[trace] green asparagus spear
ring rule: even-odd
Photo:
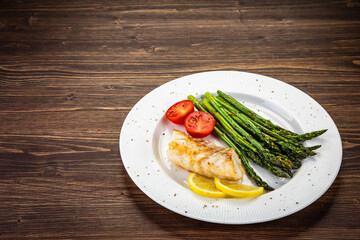
[[[316,131],[311,132],[300,135],[283,128],[275,124],[274,124],[269,120],[263,118],[259,115],[249,109],[235,99],[233,98],[229,95],[227,95],[219,90],[218,89],[218,94],[227,101],[232,104],[250,118],[268,128],[277,130],[278,134],[297,141],[303,141],[312,139],[319,136],[327,131],[327,129]]]
[[[280,148],[273,142],[277,140],[276,139],[270,136],[265,134],[259,130],[259,128],[254,125],[251,121],[248,121],[244,120],[243,115],[235,112],[233,111],[234,109],[231,111],[224,107],[224,111],[234,120],[249,133],[256,136],[259,141],[263,142],[265,146],[276,151],[280,151]]]
[[[204,106],[202,105],[201,104],[193,95],[189,95],[187,98],[187,99],[192,101],[196,109],[200,110],[198,111],[208,112]]]
[[[265,167],[268,171],[276,176],[285,178],[289,178],[288,177],[286,174],[287,172],[290,177],[292,177],[293,176],[290,170],[285,168],[283,171],[285,172],[280,171],[280,170],[265,159],[262,159],[262,161],[265,166]],[[290,175],[289,173],[290,171]]]
[[[240,158],[245,170],[249,176],[253,179],[258,186],[263,187],[265,189],[270,191],[274,189],[270,186],[258,176],[254,170],[250,165],[247,159],[246,158],[233,142],[221,131],[216,127],[215,129],[214,127],[214,133],[224,142],[230,147],[233,148]]]
[[[282,157],[288,157],[286,158],[290,159],[294,166],[293,165],[293,169],[297,169],[301,167],[302,164],[301,161],[302,158],[296,157],[294,156],[290,153],[286,152],[286,155],[282,154],[283,153],[275,152],[277,153],[271,152],[278,155]]]
[[[270,162],[277,166],[292,169],[293,165],[291,161],[272,154],[266,149],[255,139],[247,132],[240,126],[228,115],[226,113],[223,109],[221,105],[216,102],[215,98],[211,93],[207,92],[205,95],[209,100],[211,104],[215,109],[224,119],[227,123],[243,136],[253,145],[257,148],[260,154],[264,155],[265,158]],[[222,124],[221,120],[220,123]]]
[[[230,103],[234,106],[239,110],[252,119],[257,122],[268,128],[277,130],[288,134],[289,135],[297,135],[297,134],[287,130],[277,125],[272,123],[271,121],[264,118],[254,112],[245,106],[229,95],[227,95],[221,91],[219,89],[217,92],[219,95],[221,97]]]
[[[317,149],[321,147],[321,145],[313,145],[315,146],[308,147],[306,148],[312,151]]]
[[[230,135],[228,135],[229,138],[244,152],[246,156],[252,160],[253,162],[261,167],[265,167],[269,172],[276,176],[281,177],[287,178],[288,177],[285,173],[281,171],[276,167],[269,162],[264,159],[265,158],[260,158],[256,153],[251,151],[247,149],[243,146],[238,144],[234,141]],[[224,131],[225,133],[226,135],[226,131]]]
[[[207,92],[205,95],[209,100],[211,104],[215,109],[231,126],[232,127],[243,136],[253,145],[259,150],[261,151],[263,150],[263,146],[257,141],[247,132],[230,117],[224,110],[216,101],[211,93]]]
[[[239,118],[237,116],[230,112],[226,109],[224,109],[226,113],[242,127],[248,132],[257,138],[257,140],[261,142],[264,146],[275,151],[280,151],[280,149],[273,141],[274,139],[270,136],[258,131],[254,131],[254,129],[248,126],[250,125],[244,122]]]
[[[303,141],[312,139],[321,135],[327,131],[327,129],[323,129],[325,130],[320,130],[307,133],[301,135],[293,136],[285,136],[288,138],[298,141]]]
[[[248,126],[252,126],[252,130],[253,129],[258,132],[264,132],[262,140],[263,139],[267,139],[263,137],[266,136],[267,133],[276,139],[281,140],[281,142],[277,141],[283,150],[285,149],[283,148],[288,148],[296,154],[300,155],[301,156],[315,155],[315,153],[310,149],[306,149],[306,148],[290,139],[284,137],[278,134],[274,131],[272,131],[268,129],[260,124],[256,122],[255,122],[232,106],[232,105],[227,102],[219,96],[215,99],[223,106],[227,109],[237,117],[242,118],[243,122],[248,123]],[[268,144],[271,141],[275,141],[277,140],[267,138],[270,140],[265,141],[265,142],[270,149],[276,149],[272,146]],[[259,136],[259,133],[257,133],[257,136]],[[284,143],[282,145],[282,142],[286,142]],[[236,120],[235,117],[234,120]]]
[[[209,112],[209,113],[213,115],[216,120],[220,122],[222,126],[226,129],[226,131],[234,137],[235,141],[242,145],[246,147],[250,150],[256,152],[257,152],[257,149],[252,145],[242,136],[234,130],[228,122],[213,108],[208,99],[204,99],[203,98],[202,103],[206,108]]]

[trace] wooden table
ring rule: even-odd
[[[360,151],[360,1],[164,1],[9,1],[0,2],[0,217],[0,239],[71,239],[75,238],[96,239],[120,238],[155,239],[259,239],[263,238],[282,239],[355,239],[360,237],[359,159]],[[300,212],[275,221],[250,225],[220,225],[197,221],[174,213],[157,204],[139,190],[126,173],[119,152],[119,133],[124,119],[136,102],[153,89],[173,79],[189,74],[211,70],[236,70],[262,74],[279,79],[296,87],[310,95],[326,109],[335,121],[341,134],[344,152],[341,170],[333,185],[320,199]]]

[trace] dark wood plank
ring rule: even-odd
[[[236,239],[244,237],[251,239],[357,239],[360,234],[360,201],[359,197],[360,167],[359,161],[360,147],[360,4],[356,1],[204,1],[78,1],[0,1],[0,239],[120,239]],[[276,78],[292,85],[309,94],[327,110],[339,128],[344,148],[343,161],[339,174],[331,188],[316,202],[299,212],[279,220],[260,224],[236,226],[206,223],[180,216],[158,205],[140,191],[126,173],[119,152],[119,133],[126,115],[138,100],[155,88],[171,80],[185,75],[210,70],[235,70],[252,72]]]

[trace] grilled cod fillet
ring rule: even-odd
[[[178,166],[195,173],[212,178],[216,177],[229,180],[238,180],[242,179],[244,172],[242,165],[238,156],[233,148],[225,148],[220,146],[216,146],[214,143],[197,138],[194,138],[177,130],[173,130],[172,141],[169,143],[168,156],[171,162]]]

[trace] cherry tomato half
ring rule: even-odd
[[[188,134],[192,136],[197,138],[201,138],[205,137],[210,134],[213,130],[215,125],[215,120],[213,116],[206,112],[198,111],[190,114],[186,117],[185,122],[185,127]]]
[[[179,102],[178,102],[173,105],[168,109],[166,113],[166,117],[172,122],[178,124],[183,124],[186,117],[186,116],[194,111],[194,106],[192,101],[188,100],[184,100]]]

